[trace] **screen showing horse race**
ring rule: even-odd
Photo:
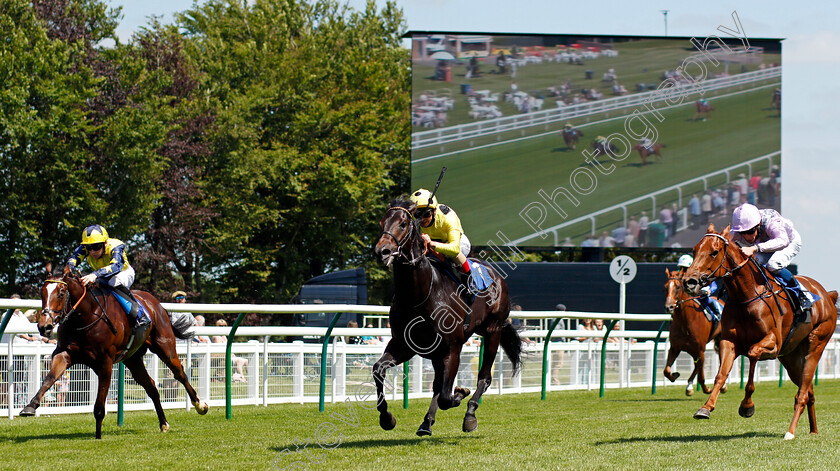
[[[689,38],[411,33],[413,68],[411,158],[412,187],[433,190],[443,167],[448,168],[435,197],[456,211],[473,246],[693,247],[711,221],[718,229],[727,225],[734,207],[744,202],[780,210],[781,114],[781,40],[751,39],[725,35]]]

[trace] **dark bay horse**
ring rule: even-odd
[[[94,407],[94,415],[96,422],[96,438],[100,440],[102,423],[105,415],[105,402],[110,386],[113,366],[116,360],[126,353],[131,332],[128,319],[119,302],[111,295],[95,295],[83,285],[79,276],[66,268],[61,276],[51,277],[51,266],[47,266],[48,277],[41,290],[42,308],[38,318],[38,327],[40,334],[49,337],[58,323],[58,343],[52,355],[51,366],[39,390],[22,412],[20,416],[33,416],[44,395],[72,364],[83,364],[91,368],[98,377],[98,389]],[[152,400],[158,416],[161,431],[166,433],[169,429],[160,400],[159,393],[143,362],[143,356],[147,349],[151,350],[170,368],[175,378],[183,384],[197,412],[202,415],[207,413],[208,405],[200,400],[185,374],[176,351],[176,340],[168,314],[151,294],[141,291],[132,291],[138,301],[143,305],[151,317],[152,322],[139,349],[121,361],[130,370],[135,381],[141,385]]]
[[[655,155],[660,162],[663,162],[663,158],[661,154],[661,149],[667,146],[664,144],[657,143],[650,146],[652,151],[645,147],[640,144],[636,145],[632,148],[638,151],[642,161],[642,165],[646,165],[646,160],[650,155]]]
[[[714,109],[710,103],[705,103],[701,101],[697,101],[695,104],[696,108],[696,112],[693,119],[695,120],[701,119],[704,121],[708,118],[710,118],[711,113]]]
[[[596,140],[592,140],[591,145],[592,149],[600,155],[610,155],[614,157],[620,154],[618,147],[611,143],[601,143]]]
[[[573,150],[575,149],[578,142],[579,138],[584,136],[583,132],[577,129],[569,129],[571,130],[564,129],[562,132],[563,137],[566,147]]]
[[[773,94],[772,98],[771,99],[771,109],[775,109],[781,112],[781,91],[780,89],[776,89]]]
[[[507,284],[499,274],[488,266],[484,265],[492,279],[492,286],[476,295],[471,305],[467,305],[458,283],[432,265],[426,254],[427,249],[421,237],[420,225],[413,215],[415,207],[411,202],[399,200],[391,204],[380,221],[381,235],[375,247],[376,256],[387,268],[393,265],[395,296],[389,314],[392,336],[383,354],[372,369],[376,385],[381,428],[392,430],[397,425],[393,414],[388,411],[383,386],[385,373],[388,368],[401,364],[417,355],[431,360],[434,369],[433,396],[428,412],[416,433],[420,436],[431,435],[437,409],[448,409],[459,406],[462,400],[470,394],[469,389],[458,387],[453,389],[459,365],[462,346],[474,332],[483,336],[484,352],[475,392],[469,401],[462,428],[467,433],[477,428],[476,410],[481,396],[489,387],[492,379],[491,371],[500,343],[516,371],[521,363],[521,340],[516,330],[507,320],[510,308]]]
[[[837,312],[835,307],[838,297],[837,291],[828,292],[815,280],[802,276],[796,277],[808,290],[822,298],[813,304],[810,323],[801,320],[795,321],[788,294],[769,272],[751,257],[747,258],[730,238],[729,227],[718,234],[710,224],[706,234],[694,248],[695,257],[684,278],[684,286],[691,293],[695,293],[705,284],[715,279],[722,279],[730,296],[721,319],[720,367],[711,395],[703,407],[696,412],[694,418],[708,419],[715,406],[719,392],[733,365],[736,356],[743,355],[750,359],[749,378],[739,410],[741,417],[751,417],[756,409],[751,397],[755,389],[753,379],[758,360],[778,358],[792,380],[798,387],[794,405],[794,416],[785,435],[786,440],[793,439],[799,419],[807,407],[811,434],[817,433],[813,379],[820,358],[836,326]]]
[[[679,271],[670,272],[666,269],[667,280],[665,288],[667,294],[665,306],[666,312],[672,315],[669,334],[670,346],[663,375],[673,383],[679,376],[678,372],[671,373],[671,367],[681,351],[687,352],[694,360],[694,368],[688,380],[685,395],[690,396],[694,395],[693,381],[696,376],[699,384],[705,394],[709,394],[711,390],[705,383],[704,367],[706,346],[710,340],[715,340],[715,348],[719,349],[720,333],[720,322],[714,325],[707,318],[698,297],[689,295],[682,287],[682,277]],[[722,392],[726,392],[725,384]]]

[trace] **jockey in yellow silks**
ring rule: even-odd
[[[419,189],[410,195],[410,200],[417,205],[414,214],[420,222],[422,237],[432,250],[442,255],[448,259],[454,260],[464,275],[464,280],[468,279],[470,272],[470,268],[467,257],[471,249],[470,241],[464,233],[460,220],[455,211],[451,208],[438,202],[436,198],[427,189]]]
[[[70,269],[74,269],[86,260],[94,271],[82,277],[81,280],[84,285],[89,285],[97,282],[110,287],[114,293],[118,295],[130,304],[130,309],[126,309],[131,326],[145,325],[150,323],[148,316],[142,314],[138,303],[131,293],[130,288],[135,278],[135,272],[129,263],[125,250],[125,244],[118,239],[110,238],[105,228],[99,225],[90,225],[83,231],[81,244],[76,248],[72,257],[67,261],[67,265]]]

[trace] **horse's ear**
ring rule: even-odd
[[[716,231],[713,223],[710,223],[706,231],[708,233],[716,233]]]
[[[729,238],[730,232],[730,225],[727,225],[725,229],[722,231],[722,235],[726,238]]]
[[[417,207],[416,203],[411,203],[409,207],[407,208],[410,213],[413,215]]]
[[[52,275],[52,271],[53,267],[52,262],[48,262],[45,267],[46,278],[50,278]]]
[[[66,276],[72,273],[72,270],[69,265],[67,265],[64,267],[63,274]]]
[[[669,269],[665,268],[666,276],[666,277],[670,277],[670,273]]]

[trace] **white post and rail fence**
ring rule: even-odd
[[[363,394],[370,400],[373,391],[372,366],[382,353],[385,344],[369,345],[346,344],[340,338],[352,336],[384,337],[386,342],[391,329],[379,328],[240,326],[245,313],[285,314],[350,312],[382,317],[390,309],[386,306],[334,305],[162,304],[167,310],[200,313],[240,313],[233,327],[196,327],[196,334],[228,336],[227,344],[179,341],[176,349],[194,388],[212,406],[225,405],[227,418],[232,417],[232,405],[318,402],[321,410],[326,399],[334,403]],[[546,311],[521,311],[510,316],[520,322],[520,335],[525,339],[522,370],[513,375],[512,366],[500,351],[493,370],[493,384],[488,393],[507,394],[541,391],[543,400],[549,391],[599,388],[601,397],[606,389],[650,386],[654,394],[657,384],[666,384],[657,371],[663,363],[668,344],[660,349],[660,340],[671,316],[663,314],[625,314],[602,312]],[[0,414],[13,419],[36,392],[49,368],[53,344],[15,339],[17,333],[38,333],[35,324],[8,324],[14,309],[41,309],[38,300],[0,299],[0,336]],[[96,393],[96,377],[85,366],[73,365],[64,379],[55,384],[38,410],[38,414],[90,412]],[[433,373],[430,361],[415,357],[400,370],[391,368],[387,392],[395,401],[401,395],[406,408],[408,398],[431,397]],[[150,410],[154,407],[138,384],[115,375],[105,409],[122,415],[121,410]],[[155,355],[146,354],[145,363],[160,391],[164,408],[192,407],[186,393]],[[472,342],[463,349],[457,382],[468,386],[476,381],[482,347]],[[834,338],[828,346],[819,365],[820,378],[840,378],[840,344]],[[777,361],[761,362],[757,374],[758,381],[782,380],[784,372]],[[603,331],[570,330],[570,319],[598,318],[609,322]],[[653,330],[612,330],[618,321],[654,322]],[[707,346],[706,377],[714,377],[719,364],[711,344]],[[674,369],[683,372],[694,368],[688,354],[680,354]],[[271,341],[272,337],[317,337],[320,344],[301,341]],[[739,374],[734,368],[728,380],[737,382]],[[233,336],[251,340],[233,343]],[[740,374],[742,387],[744,367],[742,362]]]

